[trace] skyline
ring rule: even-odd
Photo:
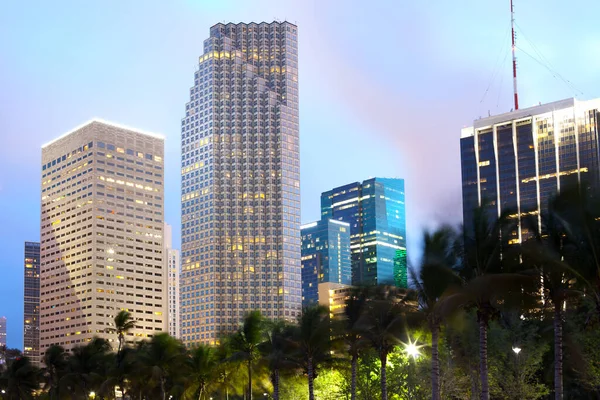
[[[61,11],[42,3],[31,9],[11,4],[0,15],[0,50],[6,57],[0,65],[0,98],[5,106],[0,112],[1,157],[0,204],[8,210],[1,239],[6,277],[0,285],[0,304],[11,304],[0,312],[9,318],[9,347],[22,347],[22,303],[22,269],[21,252],[24,241],[39,241],[39,163],[42,145],[94,116],[166,135],[166,221],[175,226],[174,243],[179,248],[179,132],[182,109],[190,86],[190,79],[210,27],[219,21],[260,21],[286,17],[300,27],[300,120],[302,224],[319,218],[319,194],[331,187],[376,176],[398,177],[406,180],[408,257],[417,249],[422,225],[445,220],[458,223],[461,219],[460,154],[459,149],[460,129],[480,116],[508,111],[512,106],[510,56],[499,70],[503,80],[492,85],[482,106],[480,102],[504,48],[510,53],[506,31],[510,25],[508,4],[485,5],[472,2],[462,8],[442,3],[427,10],[417,3],[392,7],[394,2],[382,2],[370,9],[347,7],[348,2],[304,3],[302,7],[266,2],[240,5],[188,2],[175,3],[169,11],[155,3],[144,3],[83,5],[75,3]],[[600,95],[600,85],[592,77],[600,61],[594,50],[600,43],[576,31],[591,25],[597,3],[580,1],[570,8],[558,8],[559,2],[515,3],[517,22],[557,70],[583,92],[586,99]],[[575,95],[541,66],[517,50],[522,108]],[[342,30],[327,26],[328,18],[348,19]],[[381,43],[374,39],[372,25],[360,21],[379,21]],[[328,160],[327,170],[336,174],[322,174],[322,165],[308,160]],[[369,170],[352,161],[363,158],[372,162]],[[437,135],[428,153],[427,135]],[[586,14],[574,14],[584,7]],[[519,45],[527,46],[521,35]],[[322,143],[327,131],[330,140]],[[563,21],[578,21],[568,26]]]

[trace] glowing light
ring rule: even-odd
[[[518,355],[521,351],[521,348],[517,347],[513,347],[512,349],[514,353]]]
[[[413,342],[409,339],[408,343],[404,344],[404,350],[407,355],[414,358],[418,358],[421,354],[419,350],[422,346],[417,346],[417,341]]]

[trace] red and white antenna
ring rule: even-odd
[[[514,17],[514,11],[513,0],[510,0],[511,12],[511,22],[512,44],[512,56],[513,78],[514,104],[514,109],[517,110],[519,109],[517,86],[517,70],[515,50],[516,50],[515,42]]]

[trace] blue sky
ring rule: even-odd
[[[179,126],[202,44],[213,23],[288,20],[299,25],[302,222],[318,219],[320,193],[335,186],[376,176],[405,178],[409,257],[414,258],[418,251],[422,229],[444,221],[459,222],[461,218],[459,137],[461,128],[480,116],[508,111],[513,106],[509,46],[509,1],[443,0],[416,1],[394,0],[210,1],[92,0],[0,2],[0,253],[0,314],[8,317],[8,345],[22,347],[23,241],[39,240],[40,178],[41,145],[94,116],[166,135],[166,220],[174,226],[174,242],[179,243]],[[584,99],[600,96],[600,28],[595,17],[600,13],[600,1],[517,0],[518,47],[534,56],[538,50],[553,70],[571,82],[569,86],[519,49],[518,54],[521,107],[576,96]]]

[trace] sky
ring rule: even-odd
[[[180,241],[179,168],[179,130],[201,47],[213,23],[287,20],[299,25],[299,54],[302,223],[319,219],[321,191],[376,176],[405,178],[408,252],[413,264],[418,257],[422,232],[444,222],[461,223],[460,130],[478,118],[510,111],[512,104],[509,0],[484,1],[332,0],[213,0],[141,0],[35,1],[0,1],[0,290],[0,314],[8,317],[8,346],[22,347],[23,251],[24,241],[39,241],[41,145],[95,116],[166,136],[166,221],[174,226],[174,244]],[[575,96],[584,100],[600,96],[600,28],[595,17],[600,13],[600,1],[515,0],[520,108]]]

